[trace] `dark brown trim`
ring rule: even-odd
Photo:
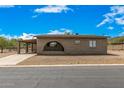
[[[36,43],[36,39],[29,39],[27,40],[18,40],[18,42],[29,43],[37,44]]]
[[[86,38],[91,39],[106,39],[108,38],[104,36],[100,36],[90,35],[92,36],[88,35],[90,36],[80,35],[39,35],[34,37],[41,38],[54,38],[54,39],[58,38],[62,38],[67,39],[65,38],[74,39],[82,39]]]

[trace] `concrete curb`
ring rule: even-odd
[[[12,66],[8,65],[0,66],[1,67],[63,67],[61,66],[65,67],[69,67],[82,66],[124,66],[124,64],[72,64],[70,65],[10,65]]]

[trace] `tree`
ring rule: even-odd
[[[7,46],[7,39],[3,37],[0,37],[0,43],[1,53],[3,53],[3,51]]]
[[[7,47],[11,52],[11,49],[16,49],[17,43],[17,39],[11,39],[7,41],[9,42],[8,43]]]
[[[109,41],[110,45],[112,43],[124,43],[124,36],[122,36],[120,37],[110,38]]]
[[[66,31],[65,30],[64,35],[72,35],[72,33],[68,31]]]

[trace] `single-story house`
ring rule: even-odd
[[[20,43],[22,42],[26,43],[26,53],[28,53],[28,45],[31,44],[31,50],[39,55],[44,54],[50,54],[48,55],[57,54],[68,54],[66,55],[71,54],[69,55],[74,54],[76,55],[81,54],[107,54],[107,37],[103,36],[87,35],[39,35],[35,36],[36,38],[37,39],[27,40],[20,40],[19,42],[18,49],[18,53],[20,53]]]

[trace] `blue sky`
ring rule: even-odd
[[[9,6],[0,6],[0,35],[3,36],[1,35],[8,37],[26,37],[27,35],[44,34],[63,34],[63,32],[70,32],[82,34],[95,35],[101,35],[116,36],[120,36],[124,35],[124,6],[112,6],[106,5],[102,6],[98,5],[94,5],[90,6],[86,5],[79,6],[81,5],[76,5],[70,6],[72,5],[64,6],[60,6],[34,5],[25,5],[21,6],[21,5],[16,6],[13,5]]]

